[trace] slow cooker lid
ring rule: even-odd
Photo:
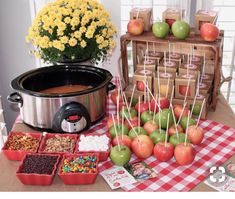
[[[13,89],[28,94],[36,96],[45,97],[65,97],[77,95],[81,95],[93,92],[107,85],[111,81],[112,77],[111,73],[106,70],[99,68],[91,66],[81,65],[75,65],[71,66],[65,65],[53,65],[55,66],[50,66],[32,70],[25,73],[19,76],[13,80],[11,84]],[[56,87],[58,86],[71,85],[77,84],[91,86],[92,88],[85,90],[77,92],[70,93],[56,94],[49,94],[39,92],[45,89]]]

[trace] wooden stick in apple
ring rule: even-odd
[[[134,132],[138,139],[139,139],[139,135],[138,134],[135,130],[129,119],[127,117],[125,113],[124,112],[124,116],[127,121],[129,124],[131,128]]]
[[[174,94],[174,90],[175,86],[173,84],[172,92],[171,92],[170,105],[172,105],[173,96]]]
[[[185,98],[184,96],[184,104],[185,104],[188,94],[190,82],[191,80],[191,78],[188,78],[187,86]]]
[[[171,103],[170,105],[173,117],[174,126],[176,131],[177,137],[178,139],[179,137],[179,135],[177,126],[175,116],[173,109],[173,105]]]
[[[119,151],[121,150],[118,137],[117,131],[114,118],[114,115],[112,113],[112,118],[114,126],[115,133],[117,138],[117,142]]]
[[[181,22],[183,20],[183,16],[181,15],[183,15],[182,4],[182,0],[180,0],[180,16]]]
[[[170,78],[168,76],[167,86],[166,95],[165,93],[165,98],[168,98],[169,85]]]
[[[187,125],[186,126],[185,139],[184,144],[186,147],[186,144],[188,132],[189,121],[190,117],[189,118],[190,112],[188,112]]]
[[[120,87],[118,87],[118,92],[116,102],[117,100],[117,113],[118,127],[120,125],[119,120],[120,116],[119,118],[119,106],[120,92]]]
[[[197,128],[199,124],[202,112],[205,102],[205,98],[204,98],[201,108],[197,122],[196,127]]]
[[[196,94],[194,98],[192,108],[190,114],[190,119],[192,116],[195,105],[197,97],[199,93],[199,88],[198,86]]]
[[[138,98],[138,131],[140,128],[140,121],[141,117],[140,110],[140,95]]]
[[[136,87],[136,84],[134,84],[133,89],[131,96],[130,102],[128,103],[130,103],[129,106],[129,110],[130,110],[133,98]]]
[[[145,89],[147,90],[147,94],[148,100],[147,99],[148,103],[148,107],[150,113],[151,110],[150,101],[150,98],[149,89]],[[146,88],[150,88],[148,86],[148,81],[147,84]]]
[[[167,63],[166,58],[167,60],[166,55],[166,51],[164,51],[164,71],[166,75],[166,61]]]
[[[168,137],[169,123],[169,116],[170,116],[168,112],[167,117],[167,124],[165,138],[165,148],[166,146],[166,145]],[[161,131],[161,130],[160,129],[160,131]]]
[[[178,126],[182,117],[184,111],[187,104],[187,102],[185,102],[183,106],[183,109],[177,122],[177,126]]]

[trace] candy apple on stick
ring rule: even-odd
[[[189,139],[192,144],[197,145],[201,143],[204,137],[203,129],[197,125],[199,125],[199,123],[202,112],[205,102],[205,99],[204,99],[202,104],[198,120],[196,125],[193,125],[189,126],[187,130]]]
[[[144,24],[143,20],[139,18],[139,14],[140,10],[138,10],[137,13],[136,19],[133,19],[128,22],[127,29],[128,32],[133,35],[141,35],[143,33],[144,29]]]
[[[131,152],[129,148],[126,146],[120,145],[119,140],[117,139],[117,143],[118,145],[111,148],[110,157],[110,158],[115,165],[122,166],[126,164],[130,161],[131,156]],[[118,135],[115,127],[115,130],[116,138]],[[113,122],[114,123],[115,123],[113,115],[112,114]]]
[[[187,143],[187,140],[188,130],[186,130],[185,138],[185,142],[177,145],[175,148],[174,153],[175,158],[178,164],[183,165],[187,165],[192,163],[195,157],[195,151],[193,147],[190,143]],[[188,113],[187,128],[189,124],[189,115]]]
[[[167,142],[168,137],[168,133],[167,132],[168,132],[169,122],[169,113],[168,115],[167,126],[165,137],[165,142],[159,142],[155,145],[154,150],[154,155],[159,161],[164,162],[168,161],[169,160],[173,157],[174,153],[174,148],[173,144]]]

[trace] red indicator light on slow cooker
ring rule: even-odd
[[[73,116],[69,116],[68,119],[70,121],[76,121],[80,119],[80,116],[76,115],[71,115]]]

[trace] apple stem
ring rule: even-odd
[[[129,111],[130,110],[133,98],[136,87],[136,84],[134,84],[133,90],[131,96],[129,107]]]
[[[177,122],[177,126],[178,126],[183,114],[184,110],[186,106],[187,102],[185,103],[184,103],[182,112],[181,113],[178,121]]]
[[[186,127],[185,138],[184,145],[186,146],[187,137],[188,133],[189,119],[190,119],[189,114],[191,113],[188,112],[187,124]]]
[[[117,103],[117,115],[118,123],[118,127],[120,125],[119,122],[119,106],[120,92],[120,87],[118,87],[118,94],[116,99]]]
[[[165,96],[166,99],[168,97],[169,85],[170,78],[168,76],[167,85],[167,90]]]
[[[188,95],[189,87],[191,79],[191,78],[192,77],[188,78],[187,89],[186,90],[186,94],[184,98],[184,103],[185,105],[186,101]]]
[[[170,114],[168,112],[167,119],[167,125],[165,139],[165,148],[166,146],[168,136],[169,122],[169,118]],[[161,131],[161,130],[160,129],[160,131]]]
[[[190,114],[190,117],[192,117],[193,112],[195,105],[197,97],[199,93],[199,86],[196,93],[196,94],[194,98],[193,104],[192,107]]]
[[[139,136],[137,132],[135,130],[129,119],[127,117],[125,113],[124,112],[124,116],[128,122],[131,127],[131,128],[134,132],[138,139],[139,141]],[[138,131],[140,131],[139,129]]]
[[[197,121],[196,128],[198,127],[200,120],[202,112],[205,102],[205,98],[204,98],[200,111],[199,116]]]
[[[112,116],[112,121],[113,119],[114,128],[117,140],[118,147],[119,151],[121,150],[119,141],[117,131],[115,122],[113,113]],[[119,128],[119,125],[118,126]]]

